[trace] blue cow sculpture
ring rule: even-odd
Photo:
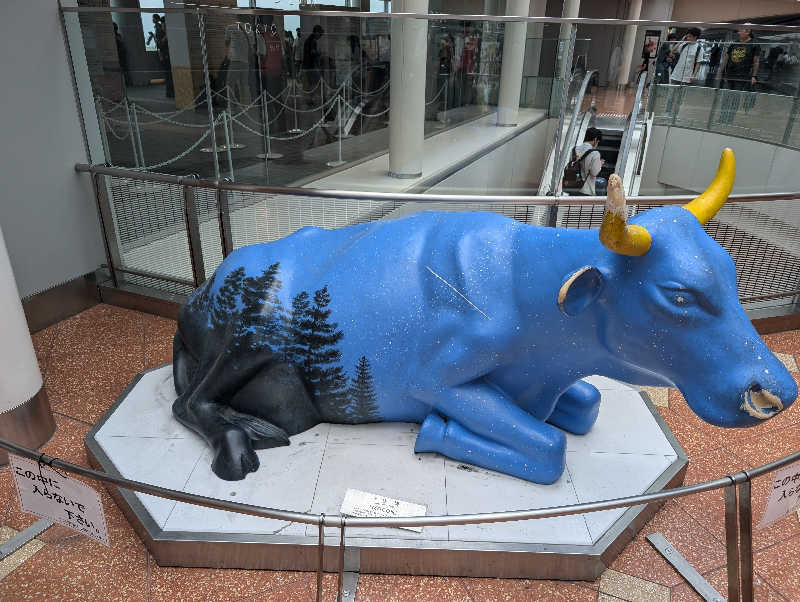
[[[247,246],[231,253],[182,308],[174,341],[174,379],[178,396],[172,408],[177,419],[204,437],[214,450],[213,471],[224,480],[240,480],[260,466],[255,450],[289,444],[289,437],[322,422],[347,423],[406,421],[421,423],[415,451],[432,452],[538,483],[553,483],[565,467],[566,432],[585,434],[598,415],[600,392],[580,378],[595,373],[634,384],[677,387],[700,418],[722,427],[747,427],[761,422],[791,404],[797,394],[795,381],[758,336],[738,302],[735,263],[701,226],[723,205],[732,186],[735,168],[733,153],[726,148],[716,177],[707,191],[684,207],[668,206],[638,214],[628,223],[620,179],[612,175],[601,232],[534,227],[491,213],[424,212],[397,219],[331,230],[305,228],[277,242]]]

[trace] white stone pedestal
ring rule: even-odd
[[[680,484],[687,461],[685,455],[645,395],[628,386],[599,376],[587,379],[600,389],[603,397],[598,422],[586,436],[568,435],[567,470],[554,485],[540,485],[460,463],[436,454],[415,454],[413,450],[418,424],[388,423],[353,426],[323,424],[294,437],[290,446],[259,451],[260,469],[239,482],[225,482],[212,474],[210,452],[203,440],[173,419],[170,406],[175,397],[170,364],[140,375],[85,440],[91,457],[107,472],[161,486],[227,500],[315,514],[338,514],[346,489],[357,489],[426,506],[428,515],[460,514],[549,507],[634,495]],[[599,575],[657,507],[639,507],[548,519],[474,525],[425,527],[420,534],[406,529],[347,529],[347,570],[388,573],[586,579]],[[317,527],[230,513],[126,491],[115,496],[160,564],[172,565],[311,570],[316,567]],[[339,529],[326,529],[326,570],[336,570]]]

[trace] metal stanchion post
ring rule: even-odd
[[[205,25],[204,16],[198,7],[197,12],[198,24],[200,36],[202,61],[204,78],[205,94],[209,117],[209,132],[211,140],[211,151],[213,151],[213,162],[215,177],[219,181],[220,175],[216,137],[216,125],[213,108],[213,92],[210,85],[210,78],[208,66],[208,62],[207,47],[205,37]]]
[[[241,143],[236,143],[234,137],[234,121],[232,117],[232,113],[230,99],[231,90],[229,86],[227,87],[228,93],[228,100],[229,130],[228,134],[229,136],[229,140],[228,147],[231,149],[241,149],[247,146]]]
[[[273,153],[271,150],[271,143],[270,130],[269,115],[266,102],[262,103],[262,108],[264,127],[264,133],[266,149],[266,153],[260,153],[255,156],[266,161],[282,158],[284,155],[280,153]]]
[[[342,165],[346,162],[342,158],[342,123],[341,114],[342,106],[341,108],[342,100],[341,95],[337,97],[338,128],[338,159],[336,160],[327,162],[326,165],[330,167],[337,167]]]
[[[146,165],[143,153],[143,149],[142,145],[139,125],[137,112],[135,103],[131,103],[131,109],[132,113],[136,137],[136,141],[139,155],[140,165],[141,168],[145,168]]]
[[[137,151],[135,139],[133,131],[133,127],[131,119],[130,107],[128,103],[127,98],[123,98],[123,103],[124,105],[128,123],[129,135],[131,142],[132,150],[134,158],[135,167],[139,168],[140,167],[138,151]]]
[[[297,78],[292,79],[293,113],[294,111],[294,127],[287,132],[291,134],[296,134],[302,131],[298,126],[297,96]]]
[[[230,141],[229,127],[230,113],[223,111],[222,118],[223,116],[223,127],[225,135],[225,149],[227,153],[228,164],[230,177],[232,182],[235,181],[233,169]]]

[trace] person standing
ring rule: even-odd
[[[703,58],[700,54],[701,46],[698,41],[701,34],[701,30],[697,28],[690,28],[677,48],[678,57],[670,77],[670,83],[677,85],[692,85],[697,82]]]
[[[229,60],[227,79],[228,88],[236,100],[242,104],[249,104],[251,99],[249,76],[250,57],[254,41],[253,31],[244,31],[250,24],[246,22],[236,22],[225,28],[225,43],[227,50],[227,56]]]
[[[157,14],[153,14],[154,31],[151,32],[146,43],[149,44],[151,40],[154,40],[158,51],[158,56],[163,68],[165,72],[165,96],[168,98],[174,98],[174,88],[171,68],[171,64],[165,17]]]
[[[293,56],[295,67],[295,77],[299,78],[302,66],[304,46],[302,38],[301,30],[298,26],[296,30],[296,37],[293,43]]]
[[[118,25],[115,21],[113,24],[116,46],[118,54],[118,59],[123,77],[123,82],[124,86],[129,87],[131,86],[131,81],[127,56],[127,50],[123,39],[119,31]]]
[[[591,196],[596,196],[596,185],[598,177],[605,162],[601,157],[600,152],[597,148],[602,139],[602,133],[598,128],[591,127],[586,130],[585,138],[583,143],[575,147],[573,161],[577,161],[580,167],[581,180],[583,181],[583,185],[577,193],[573,192],[571,194],[580,196],[584,195]]]
[[[667,42],[661,44],[658,50],[656,61],[656,71],[655,80],[657,84],[664,84],[669,83],[670,75],[674,62],[673,47],[673,42],[677,41],[677,34],[669,34],[667,38]]]
[[[293,58],[294,48],[294,37],[291,31],[287,30],[284,33],[284,46],[283,51],[284,63],[284,70],[289,78],[293,78],[295,73],[295,67]]]
[[[725,93],[721,102],[719,124],[732,124],[742,102],[742,96],[751,96],[756,86],[760,58],[757,45],[753,43],[752,30],[745,28],[737,30],[738,42],[731,45],[724,56],[720,71],[725,87],[731,91]]]
[[[760,57],[757,45],[753,42],[752,29],[743,28],[738,30],[738,43],[730,45],[723,59],[721,70],[727,88],[734,90],[755,90]]]
[[[260,34],[261,38],[258,45],[262,85],[269,95],[267,106],[280,102],[280,96],[283,89],[283,67],[284,61],[283,44],[276,26],[273,22],[268,30]]]
[[[303,46],[303,58],[302,65],[305,78],[305,85],[310,98],[306,99],[310,106],[313,106],[316,95],[316,89],[318,85],[322,85],[321,81],[323,65],[323,58],[319,46],[319,40],[324,34],[324,29],[319,25],[315,25],[311,35],[307,36]]]

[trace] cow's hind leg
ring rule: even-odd
[[[594,424],[597,418],[601,399],[601,395],[597,388],[587,382],[580,380],[571,385],[559,398],[554,409],[547,422],[568,432],[579,435],[586,434]]]
[[[221,354],[192,388],[184,391],[173,404],[173,413],[176,419],[202,436],[215,451],[211,469],[221,478],[227,480],[241,480],[249,473],[259,469],[259,460],[254,450],[290,444],[286,432],[264,419],[237,411],[228,405],[216,401],[226,397],[225,392],[236,389],[258,372],[260,365],[237,364],[235,368]]]
[[[436,413],[430,414],[423,423],[416,444],[416,451],[435,451],[457,460],[468,462],[534,482],[548,484],[557,480],[563,472],[565,464],[566,438],[562,431],[537,419],[509,400],[499,390],[482,383],[476,383],[453,388],[440,393],[435,406]]]

